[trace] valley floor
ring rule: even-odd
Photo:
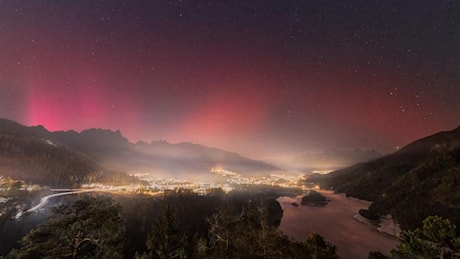
[[[300,205],[301,197],[294,198],[286,197],[280,197],[278,200],[284,212],[279,229],[291,238],[305,240],[308,233],[316,233],[324,237],[325,240],[337,245],[337,254],[342,258],[367,258],[369,251],[380,251],[386,254],[393,248],[399,244],[399,239],[393,236],[378,231],[375,226],[359,222],[353,216],[358,214],[359,209],[368,208],[369,202],[351,198],[347,198],[342,194],[335,194],[329,191],[321,191],[330,201],[328,205],[323,207],[307,206]],[[298,203],[298,207],[292,205],[293,202]]]

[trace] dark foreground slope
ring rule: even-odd
[[[318,183],[323,188],[332,189],[337,192],[343,192],[350,196],[373,201],[369,211],[378,215],[391,214],[398,220],[403,228],[413,228],[419,226],[424,218],[430,215],[437,215],[448,218],[460,226],[460,127],[451,131],[441,132],[414,142],[392,154],[370,162],[356,165],[322,176],[312,177],[311,181]]]

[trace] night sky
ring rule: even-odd
[[[51,130],[81,130],[92,127],[118,129],[132,142],[164,139],[172,143],[188,141],[230,150],[259,159],[290,159],[306,151],[319,151],[332,148],[344,149],[363,148],[388,153],[414,140],[439,131],[452,129],[460,125],[460,1],[270,1],[96,1],[2,0],[0,4],[0,117],[14,120],[27,125],[42,125]]]

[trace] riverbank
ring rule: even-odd
[[[369,251],[380,251],[386,254],[393,248],[399,244],[399,239],[393,236],[378,231],[375,226],[357,221],[354,217],[358,213],[360,209],[369,207],[370,202],[352,198],[348,198],[341,194],[335,194],[330,191],[319,191],[331,201],[327,205],[323,207],[302,206],[296,207],[291,204],[296,203],[300,204],[301,196],[295,198],[287,197],[280,197],[278,200],[284,212],[281,221],[279,229],[293,239],[304,240],[309,233],[317,233],[336,245],[338,255],[343,258],[367,258]]]

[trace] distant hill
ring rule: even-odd
[[[143,163],[147,166],[153,167],[159,171],[163,170],[170,174],[174,174],[184,172],[188,172],[194,174],[200,174],[207,173],[210,168],[220,168],[238,173],[244,176],[266,176],[272,173],[280,173],[285,171],[264,162],[250,159],[233,152],[228,152],[220,149],[207,147],[199,144],[186,143],[170,144],[164,141],[157,141],[149,144],[139,143],[134,146],[135,151],[148,158]]]
[[[441,132],[416,141],[406,146],[400,150],[390,155],[365,163],[359,164],[321,176],[313,176],[309,180],[317,183],[323,188],[331,188],[337,192],[343,192],[350,196],[373,201],[369,211],[378,215],[391,214],[397,219],[404,228],[413,228],[419,225],[424,218],[430,215],[437,215],[449,218],[460,226],[460,127],[451,131]]]
[[[353,165],[357,163],[369,161],[378,158],[382,156],[380,153],[374,150],[366,150],[364,151],[360,149],[348,150],[344,150],[342,151],[338,150],[333,149],[320,153],[306,153],[294,159],[290,164],[290,166],[298,170],[304,171],[325,170],[335,170],[347,167]]]
[[[83,131],[79,134],[73,131],[52,133],[52,138],[64,143],[88,155],[93,158],[105,167],[130,172],[148,172],[154,175],[161,176],[196,178],[202,177],[208,181],[210,177],[209,168],[221,168],[247,176],[255,176],[268,175],[272,173],[279,173],[285,171],[261,161],[252,160],[235,153],[208,147],[199,144],[185,143],[171,144],[165,141],[156,141],[149,143],[139,142],[135,144],[131,143],[121,135],[120,131],[115,131],[99,129],[91,129]]]
[[[118,131],[95,129],[84,130],[80,133],[73,131],[66,131],[50,132],[41,126],[27,127],[10,120],[0,119],[0,131],[38,140],[47,140],[62,147],[69,151],[80,154],[93,163],[93,169],[101,168],[127,172],[148,172],[155,176],[168,176],[182,178],[189,178],[209,180],[215,176],[209,172],[209,168],[220,168],[248,176],[255,176],[268,175],[272,173],[279,173],[285,171],[261,161],[252,160],[235,153],[191,143],[170,144],[164,141],[159,141],[148,143],[140,142],[135,144],[131,143]]]

